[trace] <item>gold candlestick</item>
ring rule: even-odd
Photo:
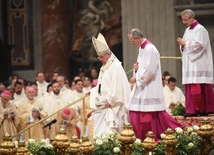
[[[145,140],[142,142],[142,145],[145,150],[145,155],[149,155],[150,152],[154,153],[153,152],[155,151],[156,145],[154,138],[154,135],[152,131],[148,131],[150,132],[147,132]]]
[[[120,139],[118,140],[122,143],[122,147],[121,154],[124,155],[129,155],[131,154],[131,150],[132,146],[133,143],[136,139],[135,135],[132,129],[132,127],[129,123],[125,123],[127,124],[124,124],[123,130],[121,132],[118,139]]]
[[[67,135],[66,137],[66,133],[65,129],[61,128],[57,133],[56,137],[55,138],[52,143],[52,144],[54,148],[54,152],[58,155],[65,155],[65,151],[68,147],[69,145],[69,141]]]
[[[10,135],[6,133],[3,138],[3,141],[0,146],[0,154],[3,155],[14,155],[16,154],[16,150],[15,145],[12,141],[12,139]]]
[[[79,141],[77,137],[78,136],[74,136],[71,138],[71,142],[70,145],[66,150],[66,152],[70,155],[80,155],[80,146]]]
[[[165,154],[168,155],[176,155],[176,151],[174,150],[176,150],[177,140],[174,134],[173,135],[174,131],[173,130],[169,128],[169,130],[168,128],[165,132],[166,136],[164,137],[163,142],[165,149]]]
[[[214,134],[214,130],[212,125],[210,124],[210,120],[207,118],[203,118],[202,120],[202,124],[197,132],[198,135],[203,139],[202,141],[201,154],[209,154],[211,152],[212,148],[212,142],[211,138]]]
[[[19,141],[18,143],[18,147],[16,155],[30,155],[30,154],[28,150],[25,145],[25,141]]]
[[[82,143],[80,145],[80,154],[88,155],[92,155],[93,154],[94,146],[93,146],[91,141],[89,141],[89,138],[85,135],[83,135],[82,138]]]

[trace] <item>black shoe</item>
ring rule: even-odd
[[[214,115],[214,112],[207,112],[209,113],[205,113],[208,115]]]
[[[209,115],[205,112],[203,111],[196,114],[198,116],[207,116]]]
[[[195,114],[190,114],[186,113],[182,115],[185,117],[195,117],[197,115]]]

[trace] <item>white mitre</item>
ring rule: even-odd
[[[110,51],[109,47],[104,37],[101,33],[99,33],[97,38],[93,37],[92,36],[92,41],[95,49],[97,53],[97,55],[105,54],[105,53]]]

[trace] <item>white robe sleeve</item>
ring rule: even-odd
[[[93,88],[90,90],[90,108],[95,109],[96,109],[96,104],[97,90],[97,86]]]
[[[142,53],[139,53],[139,57],[138,61],[142,61],[137,63],[139,63],[139,68],[136,74],[136,83],[138,87],[144,87],[147,83],[148,82],[153,78],[157,71],[159,63],[159,54],[155,51],[156,49],[150,47],[146,50],[142,52],[147,52],[144,54],[144,58],[146,59],[142,59],[141,56]]]
[[[120,62],[115,62],[111,64],[111,66],[104,72],[105,76],[103,77],[103,81],[106,81],[102,83],[102,89],[101,89],[103,97],[113,106],[116,106],[113,104],[121,103],[123,104],[128,102],[128,97],[130,94],[130,89],[128,80],[124,70]]]
[[[199,29],[197,29],[197,30],[194,37],[192,38],[194,39],[188,40],[186,42],[185,49],[185,53],[186,51],[188,55],[190,60],[193,61],[197,60],[199,58],[203,55],[204,52],[206,52],[207,43],[209,42],[207,39],[208,34],[206,30],[202,27]]]

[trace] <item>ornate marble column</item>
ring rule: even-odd
[[[68,29],[68,22],[69,0],[42,0],[40,1],[41,5],[42,27],[42,40],[43,46],[42,44],[43,58],[43,70],[48,78],[50,78],[51,74],[55,71],[57,71],[65,75],[69,75],[69,60],[68,53],[69,49],[68,44],[69,44]]]

